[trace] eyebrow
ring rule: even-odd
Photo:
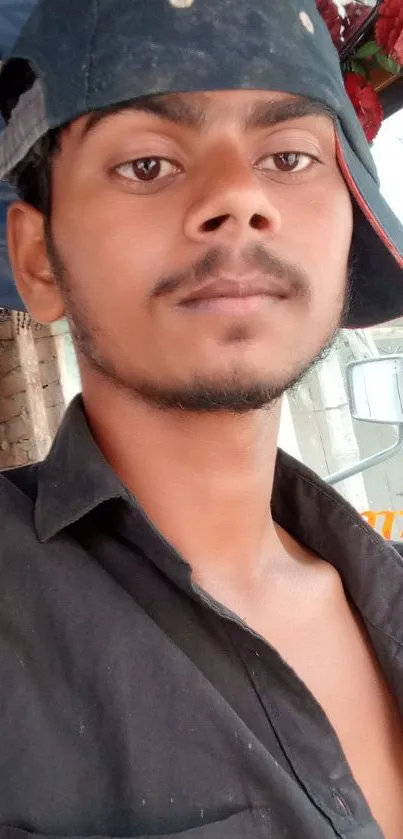
[[[149,114],[184,127],[200,130],[207,125],[208,117],[202,102],[191,104],[179,94],[159,95],[142,97],[122,103],[91,113],[88,117],[82,132],[80,140],[84,140],[102,122],[114,115],[126,112],[133,112]],[[319,116],[334,120],[334,115],[331,109],[323,103],[310,99],[290,97],[286,99],[260,100],[247,109],[242,118],[242,129],[247,130],[270,128],[287,121],[299,119],[310,116]]]
[[[243,122],[244,129],[269,128],[287,121],[299,119],[311,116],[328,117],[326,118],[334,120],[334,115],[331,109],[323,103],[313,100],[302,98],[291,98],[282,100],[264,100],[256,102],[247,113]]]

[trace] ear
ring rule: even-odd
[[[48,257],[46,246],[43,215],[32,206],[19,200],[11,206],[8,213],[8,247],[15,280],[19,293],[32,317],[40,323],[48,324],[65,317],[65,306]]]

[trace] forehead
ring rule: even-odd
[[[288,121],[309,117],[324,118],[331,122],[333,116],[329,108],[319,101],[289,94],[259,90],[238,90],[206,92],[176,93],[145,97],[118,104],[84,116],[74,123],[74,129],[82,140],[102,124],[110,123],[123,115],[147,115],[200,131],[214,122],[230,121],[239,123],[244,129],[261,127],[265,128]]]

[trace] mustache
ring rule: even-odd
[[[185,294],[195,292],[209,281],[220,275],[224,277],[227,271],[231,276],[235,274],[255,274],[263,279],[266,274],[268,278],[277,280],[286,294],[290,296],[310,297],[310,284],[308,275],[300,268],[277,257],[261,245],[257,245],[249,248],[235,258],[231,250],[220,247],[211,248],[196,262],[189,268],[179,272],[172,273],[160,279],[155,286],[151,296],[158,297],[179,292]]]

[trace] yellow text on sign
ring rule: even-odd
[[[399,517],[402,517],[401,525],[403,525],[403,510],[398,511],[388,510],[379,511],[369,510],[362,513],[363,516],[373,528],[379,530],[384,538],[390,540],[392,537],[393,530],[398,521]],[[398,535],[403,538],[403,530]]]

